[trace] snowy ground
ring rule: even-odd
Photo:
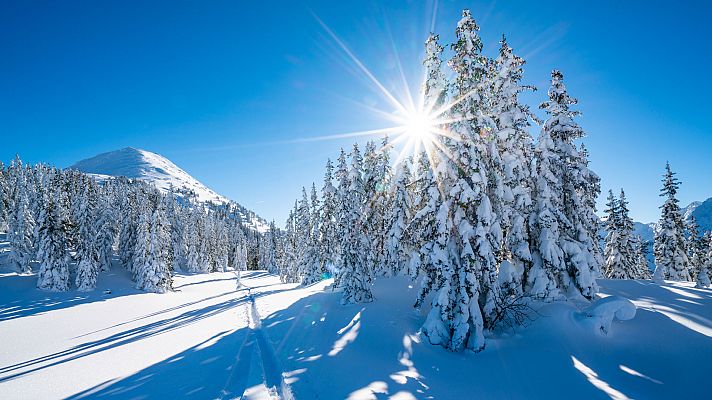
[[[242,287],[237,286],[234,273],[176,276],[176,292],[163,295],[142,293],[130,288],[125,272],[119,269],[101,275],[97,292],[43,293],[33,289],[36,277],[0,274],[0,399],[98,398],[270,398],[322,399],[503,398],[709,398],[708,378],[712,372],[712,292],[681,284],[656,285],[640,281],[601,281],[604,293],[633,299],[639,310],[633,320],[615,323],[607,337],[593,331],[571,304],[549,304],[540,309],[535,320],[512,335],[489,338],[485,352],[455,354],[425,343],[416,333],[424,317],[410,308],[416,293],[406,278],[378,280],[374,288],[376,301],[372,304],[341,306],[338,295],[327,288],[328,281],[307,288],[279,283],[277,278],[260,271],[243,272]]]

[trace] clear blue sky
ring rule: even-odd
[[[357,103],[365,103],[389,112],[391,108],[315,20],[314,13],[332,28],[385,86],[397,93],[403,93],[398,67],[399,59],[412,87],[417,89],[423,43],[431,26],[432,2],[420,1],[47,1],[12,0],[0,2],[0,158],[6,162],[18,153],[29,162],[47,162],[63,167],[100,152],[133,146],[161,153],[213,189],[282,224],[302,185],[321,184],[324,162],[352,139],[284,144],[288,140],[386,127],[390,124]],[[573,2],[569,1],[440,1],[434,27],[444,41],[450,43],[461,8],[469,7],[480,26],[486,54],[495,56],[501,34],[506,33],[514,51],[528,59],[524,79],[541,90],[526,99],[534,106],[544,99],[551,68],[562,69],[571,94],[579,99],[594,171],[601,175],[603,190],[626,188],[635,219],[648,222],[658,219],[658,188],[666,159],[684,182],[679,196],[683,204],[712,196],[712,119],[709,107],[712,24],[710,2],[628,1]]]

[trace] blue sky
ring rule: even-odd
[[[17,153],[29,162],[47,162],[62,167],[101,152],[132,146],[160,153],[215,190],[282,224],[302,185],[321,184],[326,157],[336,158],[340,146],[349,146],[353,139],[295,143],[290,140],[386,127],[391,124],[359,104],[366,104],[391,113],[392,108],[316,21],[316,14],[339,36],[387,88],[402,97],[404,91],[398,68],[399,62],[412,89],[418,88],[423,44],[431,25],[434,7],[432,1],[207,1],[48,1],[17,1],[0,2],[0,159],[8,161]],[[710,5],[705,2],[593,2],[439,1],[434,27],[444,42],[451,42],[461,8],[470,8],[481,29],[486,54],[495,55],[503,32],[516,53],[526,58],[525,80],[541,89],[525,99],[533,106],[544,100],[551,68],[563,70],[570,93],[579,98],[593,169],[601,176],[603,190],[626,188],[634,218],[645,222],[658,219],[658,190],[666,159],[684,182],[679,196],[683,204],[712,197],[712,121],[709,109],[711,42]]]

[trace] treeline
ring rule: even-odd
[[[164,292],[171,289],[174,270],[201,273],[246,268],[257,265],[260,234],[247,226],[251,221],[244,221],[241,207],[232,203],[219,205],[199,203],[186,194],[164,193],[148,183],[124,178],[110,179],[100,183],[89,175],[73,170],[62,170],[42,164],[33,166],[25,165],[18,156],[7,168],[0,162],[0,231],[6,231],[10,249],[7,261],[20,272],[37,272],[39,289],[54,291],[66,291],[73,287],[83,291],[94,290],[99,272],[108,270],[115,259],[131,272],[137,288],[153,292]]]
[[[595,297],[603,259],[598,237],[599,223],[594,203],[600,191],[599,177],[589,169],[587,149],[576,143],[585,134],[574,118],[580,113],[570,108],[578,102],[568,94],[560,71],[552,71],[548,99],[539,106],[547,115],[536,144],[529,133],[531,121],[537,121],[527,105],[520,103],[519,94],[533,88],[522,83],[524,60],[516,55],[503,37],[497,58],[483,56],[477,25],[467,9],[456,26],[456,42],[450,45],[451,53],[447,63],[454,78],[447,81],[443,66],[443,49],[434,33],[426,41],[424,98],[427,113],[436,122],[424,140],[425,151],[393,166],[389,163],[391,147],[386,139],[380,144],[369,142],[363,150],[356,144],[347,155],[342,149],[334,168],[329,160],[320,196],[313,185],[309,193],[305,189],[291,212],[278,254],[278,271],[284,281],[309,283],[334,273],[336,286],[343,290],[343,303],[372,301],[371,283],[375,276],[406,273],[421,282],[416,308],[430,300],[430,310],[422,330],[431,342],[455,350],[467,348],[477,351],[484,347],[484,332],[500,324],[518,320],[524,298],[554,299]]]

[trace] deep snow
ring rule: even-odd
[[[424,342],[417,331],[425,316],[411,308],[417,291],[406,277],[376,280],[373,303],[341,306],[339,293],[331,292],[328,280],[309,287],[285,284],[263,271],[244,272],[239,288],[233,272],[198,275],[177,275],[175,281],[177,292],[160,295],[131,290],[126,273],[118,268],[100,275],[98,290],[88,293],[44,293],[34,289],[35,277],[7,273],[0,276],[0,395],[3,399],[56,398],[265,398],[272,396],[301,399],[436,398],[704,398],[710,391],[704,384],[712,372],[712,291],[678,283],[659,286],[648,281],[600,281],[603,297],[613,295],[633,300],[638,309],[632,321],[613,321],[607,335],[595,329],[587,311],[565,303],[544,304],[526,327],[488,338],[486,349],[480,353],[452,353]]]

